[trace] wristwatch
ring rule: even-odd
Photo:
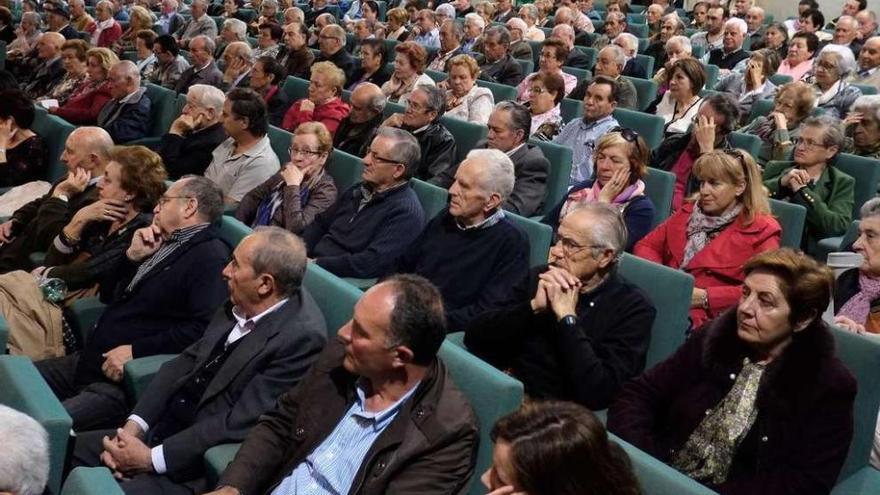
[[[69,203],[69,197],[65,194],[56,194],[55,197],[67,203],[68,201]]]
[[[559,324],[563,326],[576,326],[577,322],[577,317],[574,315],[567,315],[565,316],[559,320]]]

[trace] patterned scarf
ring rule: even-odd
[[[597,202],[601,189],[597,179],[590,188],[584,188],[569,195],[560,212],[560,219],[578,207],[587,203]],[[630,200],[636,197],[644,195],[645,185],[643,181],[639,180],[625,189],[613,199],[612,204],[618,207],[622,212]]]
[[[753,131],[753,134],[759,137],[763,141],[768,142],[772,142],[772,135],[776,129],[774,120],[768,117],[760,117],[761,121],[760,121]]]
[[[859,274],[859,292],[847,301],[838,313],[838,315],[846,316],[857,323],[864,324],[867,322],[872,301],[880,297],[880,278],[872,277],[860,271]]]
[[[707,216],[696,203],[689,219],[687,229],[687,241],[680,269],[686,267],[696,254],[700,252],[715,237],[736,219],[742,210],[742,205],[737,203],[734,207],[722,214],[717,216]]]

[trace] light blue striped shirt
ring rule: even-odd
[[[570,184],[573,185],[591,178],[593,174],[593,151],[597,140],[611,129],[619,125],[611,114],[594,122],[585,122],[582,117],[569,122],[552,141],[557,144],[572,148],[572,166],[570,180]]]
[[[356,400],[329,436],[273,491],[271,495],[340,495],[347,494],[356,475],[367,453],[375,441],[394,419],[399,411],[401,406],[418,387],[418,383],[394,404],[382,411],[373,413],[365,410],[366,393],[359,382],[356,388]]]

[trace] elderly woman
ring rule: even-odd
[[[337,189],[330,175],[325,172],[325,166],[332,150],[332,137],[324,125],[318,122],[307,122],[295,129],[290,148],[290,161],[277,173],[245,196],[240,203],[236,212],[236,218],[253,227],[269,225],[281,227],[299,235],[315,218],[333,204],[337,195]]]
[[[562,40],[552,38],[544,41],[542,45],[538,72],[533,73],[524,78],[522,82],[517,86],[517,100],[524,103],[530,100],[531,81],[538,73],[551,74],[557,74],[563,78],[565,85],[565,92],[564,96],[569,94],[577,86],[577,78],[562,71],[562,68],[569,55],[569,49]]]
[[[825,110],[827,115],[840,119],[845,119],[850,108],[857,98],[862,95],[861,90],[847,82],[848,77],[858,69],[852,52],[849,48],[838,45],[828,45],[821,50],[814,63],[814,72],[815,86],[817,90],[817,107]]]
[[[308,89],[308,97],[294,102],[283,118],[282,127],[287,130],[292,132],[302,123],[311,121],[320,122],[325,126],[332,136],[341,122],[350,112],[350,106],[341,99],[345,77],[344,72],[331,62],[318,62],[312,66],[310,81]]]
[[[714,151],[702,154],[694,163],[692,172],[699,182],[699,192],[690,198],[668,219],[636,244],[634,251],[637,256],[686,272],[694,277],[690,317],[694,329],[732,307],[740,295],[743,277],[742,266],[753,255],[780,247],[781,227],[770,213],[768,201],[761,182],[761,173],[753,159],[746,153],[735,151]]]
[[[153,51],[153,47],[157,38],[156,33],[151,30],[141,30],[136,35],[136,58],[135,63],[143,79],[147,79],[154,71],[157,62],[157,58]]]
[[[843,123],[846,129],[845,151],[861,156],[880,159],[880,95],[863,95],[856,100]]]
[[[813,59],[819,47],[819,41],[815,34],[809,33],[797,33],[792,37],[788,46],[787,57],[781,62],[777,74],[790,76],[794,81],[804,80],[810,73],[813,68]]]
[[[241,0],[224,0],[222,17],[238,19],[244,22],[250,21],[250,16],[239,9],[244,6],[244,2]]]
[[[535,22],[537,27],[553,27],[553,23],[550,16],[554,8],[554,2],[551,0],[536,0],[533,4],[538,10],[538,15]]]
[[[540,42],[545,40],[546,34],[536,25],[539,15],[538,8],[533,4],[526,4],[519,8],[518,16],[523,20],[526,25],[526,29],[523,34],[523,38],[530,41],[536,41]]]
[[[854,199],[854,179],[831,165],[844,145],[844,133],[839,121],[828,116],[806,118],[801,126],[800,138],[795,147],[794,162],[777,162],[768,164],[764,172],[764,183],[773,198],[787,201],[804,206],[807,211],[805,229],[802,244],[808,252],[814,252],[818,240],[828,237],[842,235],[851,224]]]
[[[44,178],[48,162],[47,146],[43,138],[30,129],[34,121],[35,113],[33,102],[23,91],[16,89],[0,91],[0,187],[12,187]]]
[[[486,2],[478,3],[474,8],[474,13],[478,15],[483,21],[483,28],[492,25],[494,16],[496,12],[496,8],[495,4],[491,2],[485,1]]]
[[[110,90],[111,83],[108,79],[110,68],[120,61],[109,48],[92,48],[87,53],[87,69],[88,77],[85,82],[74,91],[69,97],[66,104],[58,107],[50,108],[49,111],[74,124],[85,125],[94,125],[102,108],[112,97]]]
[[[542,402],[527,402],[519,409],[500,419],[492,428],[491,437],[494,444],[493,465],[481,476],[481,481],[491,494],[532,494],[579,495],[592,493],[607,495],[639,495],[641,491],[626,455],[619,446],[610,440],[604,427],[592,412],[582,406],[569,402],[546,401]]]
[[[760,49],[751,53],[745,72],[730,71],[722,77],[715,86],[715,90],[729,93],[736,97],[740,111],[741,118],[740,126],[748,122],[752,107],[757,100],[771,98],[777,90],[776,85],[768,78],[776,73],[779,65],[779,59],[775,50],[769,49]]]
[[[787,58],[789,37],[788,32],[784,25],[778,22],[775,22],[768,25],[765,29],[763,37],[763,48],[775,50],[781,61]]]
[[[259,26],[258,46],[253,51],[253,58],[255,59],[264,56],[277,57],[281,47],[280,42],[284,33],[282,28],[277,22],[267,22]]]
[[[773,110],[766,116],[760,116],[738,131],[742,133],[754,135],[761,139],[761,148],[757,160],[762,166],[772,160],[787,160],[800,136],[800,125],[812,112],[815,102],[815,94],[810,86],[803,82],[793,82],[781,86],[776,93]]]
[[[403,42],[407,40],[411,32],[407,28],[407,22],[409,17],[405,9],[398,7],[388,11],[386,14],[386,34],[385,39],[391,40],[395,40],[399,42]]]
[[[644,139],[633,130],[617,128],[599,138],[593,156],[595,177],[574,185],[563,200],[543,218],[542,222],[550,226],[556,231],[563,217],[584,203],[599,202],[613,205],[621,211],[628,232],[626,251],[632,252],[634,245],[650,232],[654,217],[655,208],[651,200],[645,194],[645,184],[642,180],[647,172],[647,162],[650,154],[650,150]]]
[[[665,45],[666,61],[663,67],[658,70],[652,78],[658,85],[658,95],[661,96],[668,91],[669,77],[671,73],[671,67],[676,61],[682,58],[692,58],[692,45],[690,39],[685,36],[673,36],[667,40]]]
[[[153,20],[152,16],[148,10],[141,6],[133,6],[130,10],[130,18],[128,27],[116,41],[111,45],[114,52],[121,56],[125,51],[132,51],[136,49],[136,37],[138,32],[142,30],[151,30],[153,25]]]
[[[654,57],[655,61],[655,67],[662,67],[666,64],[667,58],[666,43],[674,36],[681,36],[685,35],[686,26],[676,13],[664,15],[661,24],[661,28],[657,35],[651,38],[649,45],[643,54]]]
[[[530,90],[530,98],[528,105],[531,115],[531,122],[530,137],[545,141],[550,141],[558,134],[564,124],[561,115],[560,104],[564,96],[564,80],[557,74],[547,74],[538,72],[532,79]]]
[[[395,46],[394,72],[389,80],[381,86],[382,91],[390,101],[405,105],[409,95],[416,86],[423,85],[435,85],[433,79],[424,73],[427,60],[427,52],[423,46],[411,41],[406,41]]]
[[[685,342],[672,356],[625,386],[608,412],[608,430],[712,489],[727,494],[790,493],[817,495],[831,492],[848,451],[853,431],[853,407],[857,381],[835,356],[834,340],[821,316],[829,301],[834,280],[831,270],[804,254],[784,248],[755,256],[743,268],[745,279],[734,306]]]
[[[264,56],[256,59],[250,74],[249,87],[262,96],[267,106],[270,124],[277,127],[281,127],[284,116],[289,107],[289,101],[285,92],[281,89],[285,76],[284,68],[274,57]]]
[[[361,63],[359,68],[355,72],[347,88],[349,90],[353,90],[359,85],[366,82],[372,83],[380,87],[390,79],[392,74],[390,70],[386,67],[387,55],[387,50],[384,40],[374,39],[367,39],[362,41],[360,45],[361,51]]]
[[[87,53],[89,48],[88,43],[83,40],[67,40],[62,46],[62,64],[65,71],[65,75],[61,82],[56,85],[46,94],[36,100],[52,99],[57,100],[58,105],[64,105],[73,93],[75,91],[86,82],[88,76],[87,69]]]
[[[664,131],[665,135],[680,134],[688,131],[698,112],[703,100],[699,95],[706,81],[706,72],[701,63],[694,58],[682,58],[673,63],[669,68],[669,80],[667,92],[661,97],[656,100],[646,109],[646,113],[653,113],[663,118],[665,122]]]
[[[447,101],[445,114],[455,118],[484,125],[487,123],[494,106],[494,98],[490,90],[476,85],[475,83],[480,71],[477,62],[470,55],[457,55],[450,60],[446,96]]]
[[[853,250],[862,256],[861,266],[843,272],[837,279],[837,289],[834,296],[835,324],[843,328],[857,333],[880,334],[880,198],[873,198],[861,206],[857,240],[853,243]]]

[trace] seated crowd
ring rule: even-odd
[[[74,442],[61,463],[70,469],[104,466],[125,494],[212,494],[471,493],[481,482],[489,495],[649,494],[632,451],[661,460],[667,470],[725,494],[830,494],[865,418],[857,418],[856,391],[868,390],[834,348],[840,331],[880,340],[880,27],[866,0],[849,0],[829,24],[815,0],[800,0],[795,17],[778,23],[752,0],[647,1],[539,0],[529,3],[500,0],[309,0],[138,0],[0,2],[0,35],[6,55],[0,78],[0,183],[0,314],[7,323],[0,353],[27,356],[72,421]],[[25,414],[0,404],[0,494],[45,494],[50,462],[47,430]],[[462,346],[470,359],[520,382],[526,398],[519,408],[497,412],[490,444],[481,446],[481,415],[440,348]],[[308,287],[313,271],[361,294],[341,328],[328,328],[327,294]],[[222,444],[241,444],[218,480],[209,479],[204,454]],[[166,359],[144,389],[134,395],[128,374],[143,358]],[[688,292],[669,306],[659,303],[663,280],[654,272],[689,280]],[[101,307],[94,323],[83,329],[76,309],[87,304]],[[871,462],[880,469],[880,427]]]

